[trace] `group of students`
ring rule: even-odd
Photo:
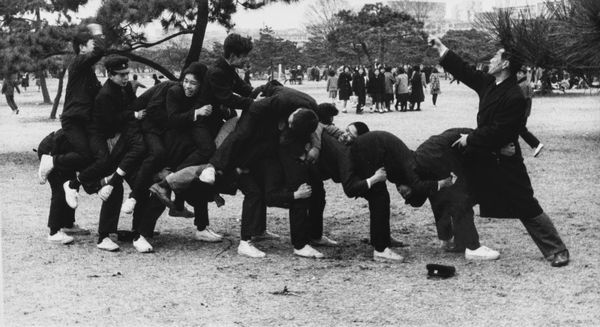
[[[184,201],[194,208],[195,239],[208,242],[220,242],[224,237],[209,228],[207,204],[214,201],[218,206],[225,204],[219,194],[235,194],[238,189],[243,193],[239,254],[256,258],[267,255],[255,246],[257,240],[280,237],[266,230],[266,208],[271,206],[289,209],[290,232],[294,255],[313,258],[325,256],[312,246],[336,246],[337,242],[323,234],[323,214],[326,203],[323,181],[329,179],[341,185],[348,198],[363,197],[369,202],[370,236],[374,260],[401,262],[403,257],[391,249],[390,222],[390,198],[385,181],[393,183],[409,205],[418,206],[430,199],[438,228],[438,236],[447,250],[464,252],[467,259],[495,260],[500,253],[481,245],[474,223],[473,205],[480,203],[482,215],[519,217],[544,255],[557,267],[568,263],[568,253],[550,220],[536,203],[518,148],[505,146],[519,136],[510,123],[502,132],[479,123],[477,129],[452,129],[429,139],[415,151],[411,151],[396,135],[383,131],[372,131],[362,122],[354,122],[342,131],[332,123],[337,110],[331,103],[318,104],[311,96],[273,81],[254,89],[240,79],[234,68],[244,67],[252,47],[251,40],[232,33],[225,39],[223,56],[210,67],[195,62],[183,71],[181,80],[158,83],[137,98],[131,93],[126,58],[108,57],[104,62],[110,77],[101,87],[92,68],[105,53],[99,28],[93,25],[95,45],[93,52],[78,55],[70,66],[65,107],[61,118],[62,128],[46,137],[37,149],[41,159],[38,174],[41,182],[49,181],[52,191],[48,241],[67,244],[74,240],[61,229],[73,227],[79,186],[89,193],[98,193],[103,202],[100,212],[97,247],[112,252],[120,248],[109,236],[116,232],[120,212],[133,215],[133,246],[141,253],[154,251],[151,242],[156,221],[167,208],[184,215]],[[460,59],[450,51],[441,62],[469,86],[481,87],[473,82],[477,73],[460,68]],[[490,177],[500,147],[508,165],[519,171],[515,177]],[[505,196],[497,191],[510,186],[522,192],[516,199],[522,206],[504,203],[500,211],[487,210]],[[122,203],[124,179],[132,190],[127,200]],[[238,118],[235,109],[242,110]]]
[[[339,99],[342,103],[342,112],[347,113],[347,103],[352,95],[356,96],[356,114],[363,114],[367,96],[371,99],[371,105],[369,109],[372,112],[376,111],[380,113],[391,112],[393,106],[395,110],[403,112],[416,110],[421,111],[421,104],[425,99],[424,91],[429,83],[434,108],[436,108],[438,95],[441,94],[440,82],[437,69],[433,68],[427,75],[423,69],[423,65],[400,67],[394,68],[377,64],[371,69],[367,70],[363,67],[356,67],[352,72],[349,66],[344,66],[342,71],[338,74],[334,69],[330,70],[326,86],[331,101],[335,103],[339,92]]]

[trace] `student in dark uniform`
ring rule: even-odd
[[[109,77],[96,97],[92,115],[93,119],[90,138],[90,146],[95,155],[96,161],[85,170],[92,171],[98,181],[104,176],[110,175],[108,183],[101,188],[98,193],[104,202],[100,213],[98,248],[114,252],[119,246],[108,237],[109,233],[116,232],[123,193],[123,181],[126,175],[132,189],[129,201],[135,205],[135,201],[144,197],[144,190],[134,189],[135,185],[130,179],[143,159],[145,152],[145,147],[138,121],[145,117],[145,109],[137,111],[130,110],[135,98],[131,86],[128,82],[129,75],[128,58],[116,56],[105,59],[105,65]],[[152,248],[143,236],[139,236],[134,241],[134,245],[139,252],[151,252]]]
[[[453,185],[455,179],[452,175],[440,180],[421,180],[414,170],[415,162],[412,151],[397,137],[390,133],[382,131],[372,131],[358,136],[353,142],[350,150],[350,154],[356,174],[361,178],[366,179],[382,167],[385,169],[387,180],[397,185],[408,185],[417,192],[428,196],[445,187]],[[371,219],[371,240],[376,252],[374,256],[384,256],[384,252],[389,250],[390,242],[389,209],[389,193],[386,197],[377,197],[378,203],[372,203],[377,217],[388,217],[388,219]],[[385,189],[385,183],[378,183],[373,188],[381,187]]]
[[[205,79],[202,84],[202,94],[206,99],[206,103],[210,104],[215,108],[222,106],[231,110],[240,109],[243,111],[247,109],[257,96],[251,97],[253,89],[249,84],[244,82],[236,72],[236,68],[245,68],[248,64],[248,55],[253,47],[251,39],[242,37],[238,34],[233,33],[228,35],[224,41],[223,47],[224,51],[223,56],[218,58],[213,65],[209,67]],[[234,111],[229,116],[235,116]],[[214,132],[215,136],[220,126]]]
[[[49,181],[52,193],[49,212],[48,222],[49,234],[47,238],[49,242],[63,244],[69,244],[73,242],[74,238],[68,234],[75,232],[82,235],[89,234],[89,231],[80,228],[75,223],[75,210],[67,205],[64,198],[63,184],[67,181],[75,177],[76,172],[86,164],[77,153],[73,152],[73,148],[68,142],[62,129],[51,133],[42,140],[37,149],[37,153],[40,158],[44,155],[51,155],[70,164],[70,166],[61,165],[52,170],[47,176],[47,180]]]
[[[354,74],[352,78],[352,89],[354,93],[358,98],[356,110],[356,114],[361,114],[365,105],[366,101],[366,90],[365,73],[363,68],[359,68]]]
[[[74,50],[78,54],[68,68],[69,72],[63,111],[60,118],[63,132],[74,151],[80,158],[71,157],[62,159],[70,160],[83,161],[90,165],[93,159],[89,143],[89,127],[95,98],[101,87],[100,83],[94,71],[94,65],[105,55],[104,43],[100,25],[90,23],[88,27],[93,36],[93,51],[85,53],[79,53],[80,47],[78,43],[74,42]],[[83,168],[78,176],[65,183],[64,188],[66,196],[72,199],[70,205],[74,209],[77,205],[77,194],[81,184],[92,183],[96,182],[95,177]],[[41,183],[45,183],[47,176],[55,166],[58,169],[72,164],[55,158],[50,155],[42,155],[38,175]]]
[[[192,63],[183,73],[183,83],[172,86],[167,92],[166,99],[167,127],[164,140],[167,151],[167,166],[176,172],[184,168],[202,164],[206,164],[216,149],[214,138],[218,130],[217,126],[221,125],[224,118],[222,112],[206,102],[202,92],[206,80],[205,76],[207,72],[206,66],[200,63]],[[223,236],[212,230],[209,226],[207,202],[195,201],[194,206],[195,218],[194,223],[197,229],[194,237],[198,240],[208,242],[222,242]]]
[[[456,174],[457,179],[455,184],[430,195],[429,199],[436,223],[437,232],[443,249],[447,251],[457,252],[461,251],[465,253],[465,258],[471,260],[494,260],[500,257],[498,252],[480,244],[477,230],[474,223],[474,216],[473,207],[476,201],[470,187],[470,177],[465,166],[465,160],[461,151],[452,145],[462,133],[470,133],[473,129],[463,128],[453,128],[431,137],[421,144],[414,153],[416,165],[415,170],[420,178],[433,180],[442,178],[452,172]],[[407,185],[401,185],[398,190],[410,205],[420,207],[428,197],[413,192]]]
[[[525,124],[525,115],[527,103],[517,83],[516,74],[522,65],[517,53],[508,49],[500,49],[491,60],[488,73],[480,72],[470,67],[457,55],[445,47],[439,39],[435,38],[431,40],[434,48],[438,50],[441,58],[440,63],[445,70],[477,92],[480,99],[477,117],[477,128],[470,133],[464,134],[455,142],[456,146],[464,148],[470,156],[468,162],[475,176],[474,186],[477,191],[481,214],[485,217],[518,217],[544,256],[556,267],[567,265],[569,261],[569,253],[552,222],[543,210],[534,196],[530,180],[521,153],[518,141],[519,134]],[[514,145],[515,154],[511,156],[502,156],[499,151],[510,143]]]

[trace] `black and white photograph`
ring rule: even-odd
[[[600,325],[600,71],[600,0],[0,0],[0,207],[0,325],[9,327],[52,326],[594,326]]]

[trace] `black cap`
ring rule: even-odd
[[[119,56],[111,56],[106,59],[104,63],[105,67],[109,72],[118,73],[128,73],[129,69],[128,65],[129,59],[125,57]]]
[[[443,278],[447,278],[451,277],[455,275],[456,270],[454,266],[449,266],[438,264],[427,264],[426,267],[428,271],[428,276],[431,277]]]

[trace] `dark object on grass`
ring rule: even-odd
[[[451,277],[455,275],[456,270],[454,266],[449,266],[438,264],[427,264],[426,267],[428,271],[428,276],[431,278],[438,278],[445,279]]]

